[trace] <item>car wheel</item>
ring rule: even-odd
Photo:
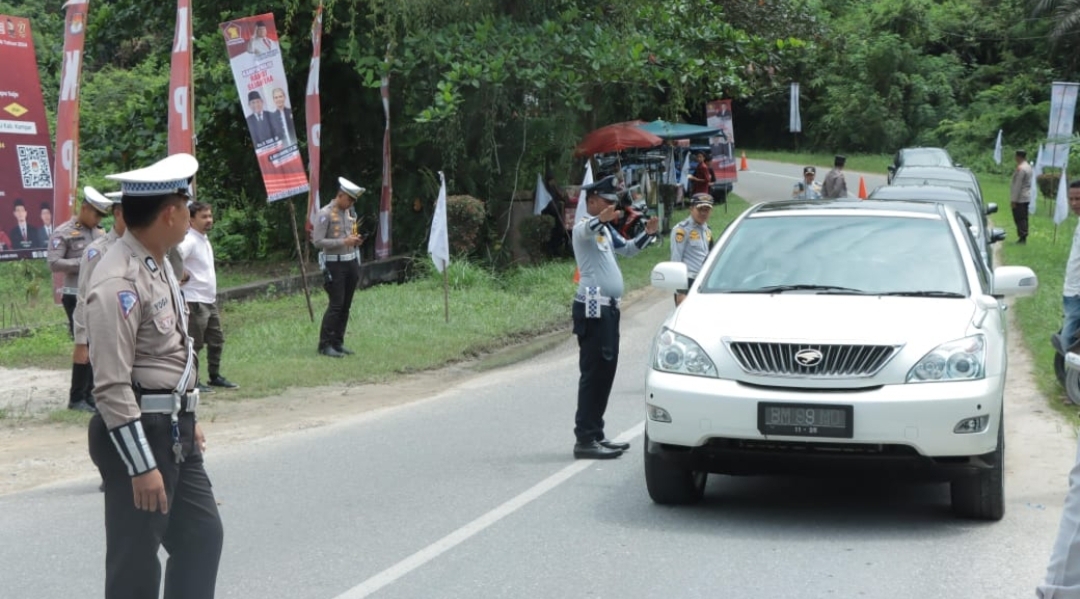
[[[985,457],[992,467],[975,475],[956,479],[951,482],[951,499],[952,509],[955,515],[965,518],[996,521],[1002,519],[1005,510],[1004,497],[1005,493],[1004,468],[1005,445],[1004,434],[1003,418],[999,426],[997,450]]]
[[[644,459],[646,484],[651,499],[658,504],[667,505],[683,505],[697,503],[703,496],[708,473],[681,469],[664,460],[659,453],[650,452],[650,443],[646,434],[644,445],[645,454]]]

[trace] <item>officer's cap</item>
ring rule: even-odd
[[[713,200],[711,195],[702,193],[693,195],[690,202],[691,207],[695,207],[701,205],[713,206]]]
[[[587,192],[590,195],[596,195],[609,202],[614,202],[618,200],[618,193],[621,191],[616,184],[616,177],[612,174],[598,181],[582,187],[582,190]]]
[[[105,176],[107,179],[120,182],[123,195],[133,197],[144,197],[176,194],[191,197],[190,183],[198,169],[198,162],[194,156],[184,153],[179,153],[170,156],[148,167],[123,173]]]
[[[837,166],[843,166],[846,162],[846,156],[842,155],[836,155],[834,159],[834,165]]]
[[[92,187],[86,186],[84,189],[84,198],[85,202],[93,207],[99,212],[106,215],[110,213],[112,208],[113,202]]]
[[[810,174],[816,174],[816,168],[813,166],[805,166],[803,170],[803,175]]]
[[[341,193],[342,192],[354,199],[358,199],[358,197],[366,191],[366,189],[351,182],[343,177],[338,178]]]
[[[111,191],[104,196],[112,200],[113,206],[120,206],[120,200],[124,197],[124,193],[119,191]]]

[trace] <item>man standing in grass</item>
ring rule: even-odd
[[[826,199],[843,199],[848,197],[848,193],[845,176],[843,172],[846,164],[846,157],[842,155],[836,155],[834,158],[834,166],[826,176],[820,192],[821,196]]]
[[[577,441],[574,447],[574,458],[595,459],[617,458],[629,448],[629,444],[609,440],[605,437],[603,420],[617,368],[619,348],[620,305],[625,283],[614,255],[634,256],[651,242],[658,229],[658,219],[652,216],[645,226],[645,231],[632,240],[625,240],[610,224],[620,216],[616,208],[618,198],[614,175],[608,177],[581,189],[587,193],[586,208],[589,216],[574,225],[572,236],[574,254],[580,273],[580,283],[572,305],[573,333],[577,336],[580,350],[579,361],[580,375],[574,433]]]
[[[319,263],[324,275],[329,302],[321,324],[318,354],[330,357],[339,358],[354,353],[343,345],[353,297],[359,281],[359,249],[364,239],[356,230],[356,221],[352,207],[365,189],[339,176],[339,190],[334,199],[318,212],[312,233],[314,245],[319,248]]]
[[[216,275],[213,250],[207,235],[214,225],[211,205],[193,200],[189,204],[190,226],[183,242],[176,249],[183,261],[183,295],[189,311],[188,331],[194,343],[194,351],[196,356],[205,344],[207,348],[208,382],[210,387],[199,386],[200,392],[213,392],[212,386],[233,390],[239,386],[221,375],[220,370],[224,341],[219,312],[216,302]]]
[[[1018,244],[1026,244],[1027,235],[1028,237],[1030,193],[1033,171],[1031,165],[1026,161],[1026,150],[1016,150],[1015,157],[1017,166],[1012,177],[1010,192],[1010,197],[1013,217],[1017,230]]]

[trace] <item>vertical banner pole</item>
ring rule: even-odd
[[[288,200],[290,215],[291,227],[293,234],[300,268],[302,283],[311,322],[315,321],[308,285],[308,281],[304,259],[301,249],[297,224],[296,219],[296,212],[293,200]]]
[[[444,302],[445,322],[449,324],[449,310],[448,287],[448,267],[443,269],[444,296]]]

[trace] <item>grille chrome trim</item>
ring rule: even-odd
[[[826,379],[844,379],[873,377],[899,352],[901,345],[873,345],[853,343],[796,343],[725,340],[729,351],[735,360],[746,373],[756,375]],[[807,350],[814,350],[821,353],[821,358],[815,365],[805,366],[796,361],[796,355]]]

